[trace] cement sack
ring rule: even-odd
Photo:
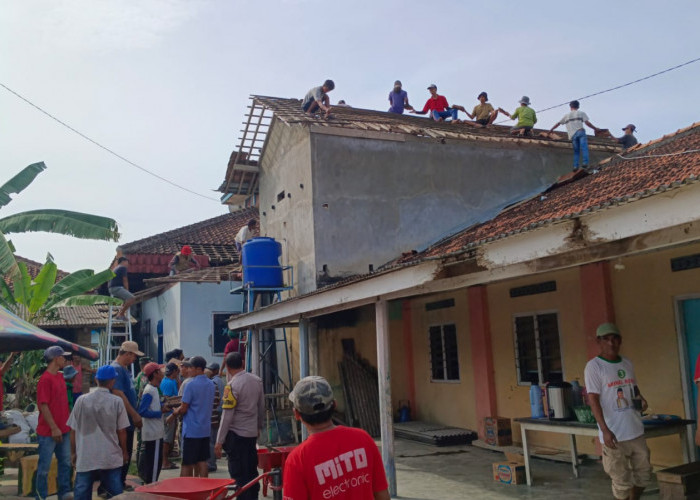
[[[31,427],[27,421],[19,410],[14,409],[12,410],[8,410],[4,412],[6,418],[15,425],[19,426],[22,429],[19,433],[9,436],[8,442],[12,444],[25,444],[30,442],[29,434],[31,433]]]

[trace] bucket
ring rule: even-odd
[[[253,288],[281,288],[283,284],[282,268],[279,262],[281,254],[281,244],[272,238],[264,237],[257,237],[247,241],[242,248],[243,283],[250,285]]]

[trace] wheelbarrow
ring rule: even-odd
[[[274,447],[262,448],[257,450],[258,458],[258,468],[263,470],[263,474],[269,473],[274,469],[279,469],[281,474],[284,468],[285,460],[294,447],[290,446],[291,447]],[[263,479],[262,486],[262,490],[263,496],[267,496],[268,486],[272,485],[275,479],[269,475]],[[280,476],[280,485],[282,480]]]
[[[240,489],[236,488],[235,479],[225,479],[190,477],[181,477],[166,479],[153,483],[135,488],[134,492],[192,500],[221,500],[235,498],[239,496],[259,481],[267,481],[272,485],[273,500],[282,500],[281,469],[275,469],[263,473],[248,483]]]

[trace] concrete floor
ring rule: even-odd
[[[569,464],[537,459],[533,459],[532,466],[534,485],[530,487],[523,485],[508,485],[495,483],[492,478],[492,463],[505,460],[503,454],[470,446],[437,447],[404,440],[397,440],[395,449],[397,470],[398,497],[407,500],[461,500],[467,498],[494,500],[520,498],[544,500],[595,499],[611,499],[610,482],[599,463],[589,462],[580,467],[581,478],[575,479]],[[16,469],[6,469],[6,475],[0,478],[0,497],[17,499],[23,497],[16,497]],[[209,477],[228,477],[225,460],[219,460],[217,472],[213,473]],[[177,477],[179,470],[162,471],[161,478]],[[658,498],[658,488],[643,495],[645,499]]]

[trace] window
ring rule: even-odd
[[[212,354],[224,355],[223,354],[225,346],[229,340],[228,333],[229,332],[227,319],[235,313],[231,312],[227,312],[223,313],[212,313],[212,324],[213,328],[212,333]]]
[[[429,332],[431,372],[431,380],[436,381],[454,381],[459,380],[459,361],[458,357],[456,328],[454,324],[443,325],[430,327]]]
[[[547,382],[563,382],[563,375],[559,337],[557,313],[544,313],[546,314],[523,315],[514,317],[516,366],[518,375],[518,383],[523,385],[534,384],[543,384]]]

